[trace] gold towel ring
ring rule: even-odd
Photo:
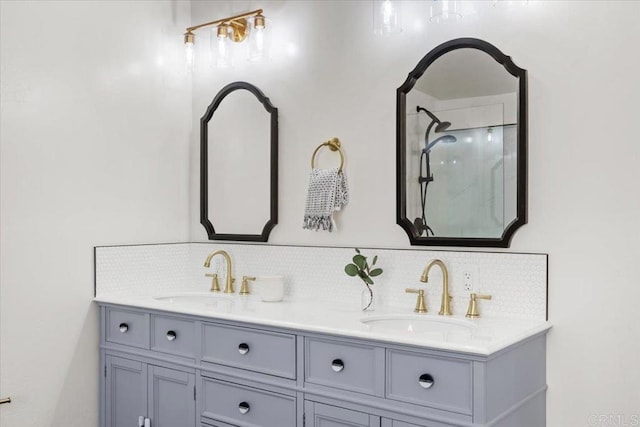
[[[311,168],[314,169],[314,163],[315,157],[318,151],[324,146],[328,146],[331,151],[338,151],[341,159],[340,164],[339,171],[341,172],[343,168],[344,164],[344,153],[341,148],[341,144],[338,138],[334,137],[328,141],[321,144],[315,149],[312,155],[311,164]]]

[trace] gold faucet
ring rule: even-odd
[[[472,318],[476,318],[480,317],[480,312],[479,314],[478,308],[477,299],[482,299],[489,300],[493,299],[491,295],[483,295],[474,293],[470,293],[470,299],[468,309],[465,317]]]
[[[213,257],[219,254],[225,258],[227,266],[226,279],[226,283],[225,288],[223,292],[229,294],[234,292],[233,284],[234,280],[232,277],[232,264],[231,259],[229,255],[226,251],[222,250],[216,250],[208,255],[204,263],[204,267],[209,268],[211,261]]]
[[[427,309],[425,301],[425,293],[424,289],[418,289],[406,288],[405,291],[407,293],[414,293],[418,294],[418,296],[414,312],[422,314],[427,313]]]
[[[248,281],[255,281],[257,277],[247,276],[243,276],[242,279],[241,288],[239,292],[239,295],[249,295],[250,293],[249,287],[248,285]]]
[[[443,275],[443,289],[441,307],[438,315],[443,315],[447,316],[452,315],[450,307],[450,301],[452,297],[449,294],[448,272],[446,267],[442,260],[435,259],[428,262],[422,274],[420,281],[426,283],[428,282],[428,275],[430,270],[434,265],[438,265],[442,271]]]
[[[205,276],[207,277],[211,277],[212,281],[210,291],[213,292],[220,292],[221,290],[219,286],[218,277],[218,276],[215,272],[214,274],[206,273]]]

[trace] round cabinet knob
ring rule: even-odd
[[[344,368],[344,364],[342,360],[340,359],[334,359],[331,364],[331,367],[333,371],[337,372],[341,372]]]
[[[166,337],[168,341],[174,341],[177,337],[177,335],[175,331],[170,330],[170,331],[167,332]]]
[[[240,343],[238,347],[238,350],[241,355],[244,355],[248,353],[250,349],[248,344],[244,343]]]
[[[431,388],[434,384],[434,378],[429,374],[422,374],[419,378],[418,382],[421,387],[427,389]]]
[[[127,332],[129,327],[128,326],[126,323],[122,323],[119,325],[119,329],[121,333],[125,333]]]
[[[241,414],[245,414],[249,412],[250,410],[250,405],[246,402],[242,401],[244,402],[239,403],[238,408],[238,409]]]

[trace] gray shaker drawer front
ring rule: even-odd
[[[191,358],[195,358],[196,337],[194,321],[182,320],[174,317],[153,315],[152,318],[151,349],[153,350]]]
[[[305,345],[305,382],[347,390],[374,395],[382,395],[384,380],[384,348],[360,344],[314,338],[306,338]]]
[[[234,424],[238,423],[244,426],[269,427],[284,427],[296,425],[296,397],[243,386],[213,379],[203,378],[203,417],[212,418],[227,423]]]
[[[292,379],[296,379],[296,339],[294,335],[214,324],[203,324],[203,351],[202,360],[204,361]]]
[[[424,420],[420,422],[420,424],[409,423],[397,420],[383,419],[381,427],[456,427],[450,424],[444,424],[439,422]]]
[[[472,413],[472,363],[468,361],[441,358],[418,353],[389,349],[387,355],[387,398],[415,404],[423,405],[469,415]]]
[[[142,313],[108,308],[106,311],[106,341],[126,345],[142,348],[149,348],[149,315]]]

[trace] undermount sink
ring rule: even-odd
[[[477,327],[471,322],[466,320],[431,316],[427,317],[422,315],[384,315],[380,316],[371,316],[363,318],[359,321],[370,327],[372,331],[403,332],[418,334],[434,334],[443,335],[460,333],[467,334],[472,332]]]
[[[233,298],[227,295],[219,294],[208,292],[193,292],[191,293],[180,293],[163,295],[159,295],[152,297],[156,300],[173,304],[197,306],[203,306],[217,308],[228,308],[232,306],[234,302]]]

